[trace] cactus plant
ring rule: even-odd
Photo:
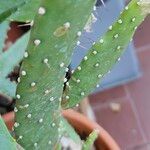
[[[12,14],[17,11],[18,8],[25,4],[25,1],[21,0],[23,1],[17,0],[10,0],[6,1],[0,0],[0,5],[1,3],[0,8],[0,23],[7,19],[7,18],[11,16],[11,14]]]
[[[18,110],[16,113],[16,120],[15,127],[16,137],[21,145],[26,148],[31,149],[34,147],[38,147],[39,149],[46,148],[48,144],[52,147],[57,147],[57,143],[59,134],[57,128],[59,127],[60,119],[60,102],[63,89],[63,84],[66,80],[65,75],[68,68],[67,68],[70,62],[70,58],[72,54],[73,48],[78,38],[77,34],[84,26],[92,9],[94,4],[94,0],[88,0],[85,5],[85,1],[75,1],[73,2],[69,0],[56,0],[58,1],[43,0],[36,16],[34,20],[34,24],[32,28],[31,35],[27,49],[28,57],[24,59],[21,69],[21,81],[18,85],[17,92],[17,96],[16,109]],[[48,112],[51,112],[48,117],[47,116]],[[77,14],[81,14],[80,18]],[[59,17],[59,21],[55,19]],[[89,9],[89,12],[84,11]],[[52,134],[46,134],[47,132]],[[23,107],[28,105],[28,107]],[[18,137],[23,137],[21,139]],[[84,5],[82,8],[81,5]]]
[[[12,138],[7,129],[5,126],[5,124],[0,115],[0,149],[6,150],[10,149],[11,150],[15,150],[17,145],[16,144],[15,140]]]
[[[6,21],[1,24],[0,25],[0,31],[1,35],[0,44],[0,55],[3,51],[4,43],[6,36],[6,34],[9,28],[9,23],[10,22]]]
[[[93,44],[88,53],[72,75],[70,79],[66,78],[66,74],[71,61],[71,57],[75,46],[80,44],[79,38],[86,23],[94,7],[95,11],[95,0],[78,0],[74,1],[70,0],[25,0],[19,1],[15,0],[16,4],[11,3],[11,5],[6,7],[6,3],[0,1],[5,7],[0,11],[0,21],[11,19],[26,22],[30,22],[31,28],[31,32],[21,38],[10,51],[1,54],[5,59],[14,56],[13,54],[18,46],[21,46],[21,50],[12,64],[9,63],[6,69],[3,64],[4,60],[0,63],[0,67],[3,77],[0,81],[3,84],[3,80],[14,66],[20,62],[24,52],[24,57],[21,66],[16,93],[15,120],[14,128],[16,141],[25,149],[61,149],[60,140],[62,135],[66,134],[75,140],[80,141],[78,137],[64,119],[61,114],[62,107],[67,108],[72,107],[78,104],[82,98],[88,95],[94,89],[105,74],[110,71],[114,64],[119,61],[125,47],[132,38],[134,32],[150,11],[150,0],[132,0],[121,14],[121,15],[114,25],[110,26],[106,34],[95,42]],[[96,131],[95,133],[94,131],[83,145],[83,149],[89,149],[97,137]],[[90,22],[89,21],[85,29],[89,29]],[[12,97],[15,90],[15,86],[13,92],[9,90]],[[29,7],[29,13],[25,13]],[[8,83],[7,79],[4,83]],[[66,132],[68,128],[70,132]]]
[[[25,4],[19,7],[15,13],[14,13],[10,16],[9,16],[8,20],[16,20],[20,22],[31,22],[34,18],[36,14],[38,7],[40,3],[40,0],[22,0],[25,1]]]
[[[1,62],[0,63],[0,67],[1,77],[5,77],[12,71],[15,66],[19,65],[19,63],[22,59],[26,48],[27,46],[27,41],[28,43],[30,33],[28,33],[24,35],[18,40],[5,52],[0,55]],[[11,62],[10,60],[11,58]]]
[[[92,134],[91,132],[89,136],[84,143],[83,146],[82,150],[90,150],[92,147],[94,143],[98,136],[98,132],[100,132],[96,130],[92,132]]]
[[[8,74],[12,72],[15,66],[19,65],[19,64],[23,57],[25,50],[26,49],[29,38],[30,33],[27,33],[14,43],[6,52],[2,52],[0,55],[0,94],[10,97],[14,98],[15,97],[16,89],[17,84],[14,82],[9,81],[9,79],[7,79]],[[4,41],[5,38],[1,38],[3,39],[1,40]],[[2,45],[4,45],[3,42],[2,42]],[[7,23],[6,25],[8,25]],[[4,36],[5,37],[5,33]],[[4,33],[4,30],[3,31]]]
[[[4,95],[9,98],[12,97],[10,98],[15,97],[16,87],[17,86],[15,82],[12,82],[8,79],[4,78],[0,78],[0,94]]]
[[[91,48],[88,53],[83,59],[81,63],[72,75],[70,80],[69,81],[69,85],[66,89],[64,93],[64,99],[63,103],[64,107],[72,107],[79,103],[82,98],[88,95],[95,87],[99,87],[98,83],[110,70],[116,62],[120,61],[121,53],[122,55],[123,51],[132,38],[134,33],[139,25],[143,20],[148,13],[149,13],[149,9],[146,11],[142,11],[146,9],[147,5],[149,6],[149,1],[140,1],[134,0],[130,2],[130,3],[121,14],[119,18],[116,23],[115,23],[111,26],[109,28],[105,35],[100,38],[97,42],[94,42]],[[65,96],[66,98],[67,95],[70,99],[66,100]],[[92,77],[91,75],[92,72]]]

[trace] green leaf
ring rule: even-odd
[[[145,8],[145,6],[140,4],[141,3],[145,1],[145,0],[141,0],[139,4],[139,0],[132,0],[128,6],[125,9],[119,18],[114,25],[109,27],[109,29],[106,34],[95,43],[93,43],[93,45],[90,49],[88,53],[84,58],[81,63],[72,75],[68,85],[65,91],[64,96],[63,106],[66,107],[72,107],[79,103],[80,101],[95,89],[97,85],[102,79],[112,68],[120,59],[121,56],[124,51],[125,48],[133,36],[136,29],[141,23],[144,19],[146,17],[147,13],[143,13],[143,8]],[[145,3],[145,5],[150,6],[150,4],[146,2]],[[66,96],[70,98],[66,101]]]
[[[82,30],[93,8],[95,1],[93,0],[82,0],[78,1],[66,0],[58,0],[54,1],[50,0],[42,0],[41,7],[39,11],[34,20],[34,24],[32,28],[29,44],[27,48],[28,58],[24,59],[22,65],[20,72],[21,80],[17,87],[17,98],[19,98],[16,103],[16,108],[19,110],[16,114],[16,122],[21,124],[15,128],[16,136],[22,135],[24,138],[18,141],[25,149],[35,149],[35,147],[38,149],[46,149],[49,143],[51,142],[50,149],[55,149],[57,143],[59,139],[59,134],[57,129],[61,120],[57,118],[60,116],[60,100],[61,100],[67,67],[69,66],[74,47],[78,39],[77,35],[78,31]],[[20,107],[21,106],[26,106],[27,104],[28,108]]]
[[[70,138],[77,144],[79,144],[80,143],[81,145],[81,140],[79,136],[74,129],[68,122],[65,118],[61,118],[63,119],[60,121],[60,130],[61,128],[60,132],[61,130],[60,135],[62,135]]]
[[[24,0],[10,0],[4,1],[6,0],[0,0],[0,22],[4,21],[4,20],[10,16],[10,15],[16,11],[18,7],[19,7],[25,3]]]
[[[9,18],[10,19],[21,22],[32,22],[30,21],[34,20],[34,18],[37,12],[39,5],[41,1],[42,0],[26,0],[26,4],[18,8],[16,12],[12,14]]]
[[[29,40],[30,33],[29,32],[24,35],[18,40],[5,52],[0,55],[0,76],[1,74],[0,78],[5,78],[12,70],[13,72],[14,67],[17,66],[22,59],[26,48]]]
[[[83,145],[83,146],[82,150],[91,150],[94,143],[98,136],[98,131],[96,130],[92,132],[86,140]]]
[[[18,40],[5,52],[0,55],[0,93],[5,95],[9,97],[15,97],[16,89],[16,83],[14,82],[9,81],[9,79],[6,79],[6,78],[10,72],[12,72],[15,66],[19,65],[19,63],[22,59],[29,40],[29,36],[30,34],[29,32],[24,35]]]
[[[17,86],[15,82],[11,82],[9,79],[1,78],[0,79],[0,94],[2,94],[12,98],[13,97],[15,97],[16,87]]]
[[[57,147],[56,146],[56,150],[62,150],[62,147],[60,143],[59,143]]]
[[[6,0],[8,1],[4,0],[0,0],[0,14],[1,14],[12,8],[14,8],[24,2],[26,0]]]
[[[23,146],[22,148],[18,143],[15,144],[17,144],[16,148],[17,146],[17,150],[24,150]]]
[[[6,21],[0,24],[0,38],[1,36],[0,41],[0,55],[2,53],[4,46],[5,42],[4,44],[7,34],[7,32],[9,28],[9,23],[10,22]]]
[[[0,115],[0,150],[16,150],[16,143],[14,139],[13,139],[8,131],[6,126],[1,117]]]

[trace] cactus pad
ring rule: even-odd
[[[109,27],[109,29],[106,34],[102,37],[95,43],[93,43],[93,45],[86,56],[84,58],[80,64],[72,75],[68,85],[65,91],[64,96],[63,106],[66,107],[72,107],[79,103],[81,99],[82,99],[95,89],[100,80],[109,72],[116,62],[118,62],[125,48],[131,39],[132,39],[133,35],[137,28],[147,15],[149,13],[150,5],[150,1],[143,0],[139,1],[138,0],[134,0],[129,3],[129,4],[121,14],[121,15],[115,24]],[[66,101],[66,96],[69,97]]]

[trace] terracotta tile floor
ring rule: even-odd
[[[139,48],[140,46],[140,48],[145,46],[150,45],[150,29],[149,31],[150,25],[150,16],[148,16],[145,20],[140,26],[137,30],[135,36],[134,40],[135,42],[135,46]]]
[[[96,94],[90,95],[90,101],[91,105],[96,117],[97,122],[101,125],[111,134],[121,147],[121,150],[150,150],[150,28],[149,30],[150,24],[150,17],[148,17],[143,23],[137,31],[135,37],[134,36],[135,45],[137,49],[137,54],[139,59],[140,67],[142,71],[142,76],[138,79],[127,84],[110,89]],[[116,109],[112,109],[112,104],[117,104],[117,112],[115,111]]]

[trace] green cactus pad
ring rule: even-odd
[[[3,51],[4,45],[6,44],[4,44],[7,34],[8,29],[9,31],[9,23],[10,22],[6,21],[0,24],[0,34],[1,32],[0,37],[1,35],[0,42],[0,56]]]
[[[58,129],[60,121],[60,102],[62,94],[63,89],[64,81],[66,81],[65,76],[68,66],[70,62],[73,49],[78,39],[77,33],[83,28],[92,10],[95,0],[78,0],[74,1],[70,0],[43,0],[38,10],[38,14],[36,16],[34,20],[34,24],[32,28],[31,35],[27,49],[26,54],[27,57],[23,60],[23,62],[20,73],[21,75],[21,81],[18,85],[17,90],[17,99],[15,111],[16,113],[16,124],[15,122],[16,140],[26,149],[55,149],[57,141],[59,136]],[[20,139],[19,137],[23,137]]]
[[[11,0],[3,1],[5,0],[0,0],[0,14],[1,14],[7,11],[8,10],[10,10],[12,8],[16,8],[16,6],[18,6],[23,3],[24,3],[25,0]]]
[[[4,15],[6,19],[7,17],[7,19],[13,21],[11,20],[22,22],[31,22],[34,18],[36,14],[38,7],[41,1],[42,0],[11,0],[3,1],[5,0],[0,0],[0,20],[1,18],[1,14],[3,17]],[[6,12],[9,12],[11,13],[8,13],[6,16]],[[12,11],[9,10],[14,10]]]
[[[1,119],[1,114],[0,116],[0,149],[3,150],[16,150],[17,146],[16,142],[15,141],[11,136],[8,130],[7,129],[7,128],[2,118]]]
[[[95,130],[91,133],[90,134],[87,138],[83,145],[82,150],[91,150],[94,143],[98,136],[99,132],[98,130]]]
[[[25,1],[25,5],[22,6],[17,9],[17,11],[10,16],[9,19],[16,21],[23,22],[32,22],[30,21],[34,20],[34,18],[36,14],[38,8],[41,2],[41,0],[23,0]]]
[[[25,1],[21,0],[10,0],[4,1],[6,0],[0,0],[0,23],[4,21],[6,19],[13,13],[18,10],[16,9],[19,7],[20,7],[25,4]]]
[[[16,89],[17,84],[14,82],[12,82],[8,79],[6,79],[8,75],[8,74],[12,72],[15,66],[19,65],[23,57],[25,50],[26,49],[29,38],[30,33],[28,33],[24,35],[11,46],[7,51],[3,52],[0,56],[0,93],[12,98],[12,97],[14,98],[15,97]]]
[[[65,118],[61,118],[60,124],[60,128],[62,133],[60,133],[62,136],[70,138],[72,140],[77,144],[81,144],[81,140],[78,134],[78,132],[77,134],[74,128],[73,128]]]
[[[16,97],[15,96],[16,86],[17,86],[15,82],[12,82],[8,79],[4,78],[0,78],[0,94],[3,95],[8,96],[8,98]]]
[[[0,74],[1,74],[0,78],[4,78],[8,76],[8,74],[12,72],[15,66],[19,65],[19,63],[20,63],[22,59],[26,48],[29,40],[29,37],[30,33],[28,32],[19,39],[5,52],[0,55]]]
[[[69,85],[66,89],[64,94],[65,96],[62,105],[65,107],[72,107],[79,103],[81,99],[82,99],[95,89],[97,85],[100,81],[111,69],[120,59],[121,54],[122,55],[123,51],[131,39],[135,31],[139,25],[144,19],[148,13],[150,9],[150,2],[149,2],[145,0],[137,1],[139,0],[134,0],[130,2],[130,3],[121,14],[121,15],[115,24],[109,27],[109,29],[106,34],[102,37],[95,43],[93,43],[93,45],[88,53],[84,58],[81,63],[75,71],[71,77],[70,82],[69,80]],[[70,99],[66,100],[66,96],[70,97],[68,98]],[[145,9],[143,8],[147,8],[146,12],[144,11]],[[148,7],[149,5],[149,9],[148,11]]]

